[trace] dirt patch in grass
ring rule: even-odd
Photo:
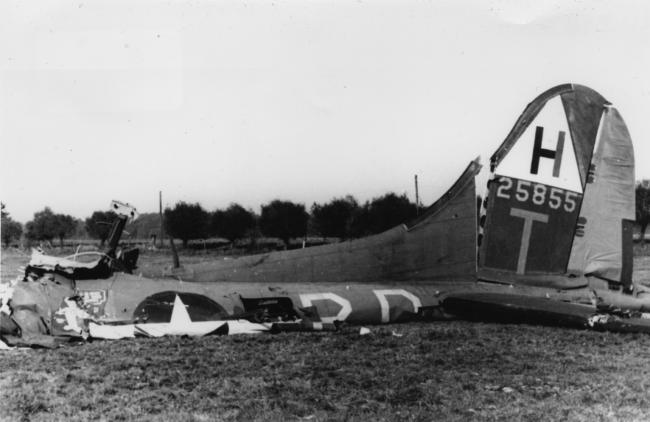
[[[68,345],[58,350],[29,350],[4,353],[0,365],[2,384],[0,391],[0,413],[11,420],[433,420],[645,420],[650,411],[650,336],[603,333],[541,327],[451,322],[444,323],[377,326],[370,335],[360,336],[352,326],[339,333],[291,334],[223,337],[146,339],[97,342],[84,345]]]

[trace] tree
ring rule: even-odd
[[[367,215],[368,221],[368,231],[371,233],[379,233],[401,224],[406,223],[417,216],[417,209],[415,204],[410,202],[406,195],[399,196],[394,193],[388,193],[379,198],[375,198],[369,203]]]
[[[330,237],[346,238],[350,237],[353,217],[359,208],[359,205],[354,197],[349,195],[344,198],[334,198],[328,203],[321,205],[317,203],[313,204],[311,211],[311,217],[315,229],[320,235]]]
[[[55,214],[56,228],[55,232],[60,241],[60,246],[63,247],[64,246],[63,241],[64,238],[74,233],[77,225],[76,221],[73,217],[69,215],[59,214]]]
[[[0,203],[1,225],[0,230],[2,234],[2,242],[6,245],[4,246],[9,246],[12,241],[16,239],[19,239],[23,232],[22,226],[19,222],[15,221],[10,217],[9,213],[5,210],[6,206],[4,203]]]
[[[114,211],[94,211],[90,217],[86,218],[85,225],[86,232],[93,238],[100,240],[100,244],[102,247],[110,234],[112,224],[118,216]]]
[[[356,238],[366,236],[372,233],[370,230],[369,222],[370,220],[369,212],[370,204],[367,200],[365,204],[354,211],[351,220],[349,231],[350,237]]]
[[[289,240],[294,237],[303,237],[306,233],[309,216],[303,204],[298,204],[288,201],[274,200],[263,206],[260,218],[260,229],[265,236],[276,237],[281,239],[287,248],[289,245]]]
[[[225,210],[217,210],[212,214],[211,221],[211,231],[218,236],[225,238],[232,242],[243,237],[255,227],[255,216],[253,212],[246,209],[239,204],[233,203]]]
[[[635,190],[636,202],[636,220],[640,227],[641,242],[645,244],[645,233],[650,221],[650,179],[646,179],[641,181],[637,182]]]
[[[178,238],[182,240],[184,249],[187,247],[188,240],[195,239],[199,239],[207,237],[209,214],[203,209],[199,203],[190,204],[181,201],[175,204],[174,209],[166,208],[164,212],[165,226],[166,233],[174,238]]]
[[[49,207],[45,207],[44,210],[35,213],[33,220],[26,223],[26,237],[31,240],[44,240],[51,241],[56,235],[56,222],[54,214]]]
[[[26,237],[31,240],[45,240],[50,241],[56,237],[60,239],[60,245],[63,246],[63,239],[70,234],[74,232],[76,225],[75,219],[71,215],[58,214],[54,214],[49,207],[45,207],[43,211],[38,212],[34,214],[34,219],[26,224]]]

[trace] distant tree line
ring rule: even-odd
[[[34,219],[25,225],[25,235],[28,240],[33,241],[46,241],[50,242],[57,237],[63,247],[63,239],[68,236],[74,233],[77,226],[76,221],[72,216],[64,214],[55,214],[48,206],[42,210],[34,214]]]
[[[208,212],[197,203],[178,202],[173,208],[165,209],[165,229],[170,236],[182,240],[184,247],[192,239],[203,239],[215,236],[234,242],[240,239],[262,236],[278,238],[288,247],[291,239],[313,235],[343,239],[355,238],[381,232],[402,223],[406,223],[417,216],[417,207],[404,195],[398,196],[392,192],[361,205],[351,196],[336,198],[324,204],[314,203],[309,213],[305,205],[283,200],[274,200],[262,206],[260,215],[238,204],[232,204],[227,208]]]
[[[13,242],[17,241],[24,235],[25,239],[30,242],[51,242],[55,239],[59,239],[59,243],[62,247],[64,239],[72,237],[79,238],[84,237],[88,234],[95,237],[84,221],[65,214],[54,213],[51,208],[46,206],[43,210],[35,213],[33,219],[26,223],[24,226],[18,222],[14,221],[6,210],[5,204],[2,204],[2,227],[1,229],[3,245],[8,246]],[[111,221],[107,222],[110,226]]]
[[[344,240],[361,237],[382,232],[403,223],[407,223],[417,217],[418,209],[406,196],[389,193],[361,204],[351,195],[335,198],[325,203],[314,203],[308,212],[304,204],[276,199],[262,206],[260,215],[236,203],[230,204],[227,208],[207,211],[198,203],[179,202],[164,211],[165,230],[168,235],[181,240],[186,248],[190,240],[218,237],[228,240],[232,244],[241,239],[255,239],[263,236],[281,239],[285,247],[289,247],[290,240],[307,236],[319,236]],[[5,205],[1,203],[2,213],[1,239],[4,246],[8,245],[24,236],[29,241],[51,241],[57,238],[62,246],[64,238],[72,236],[81,237],[89,236],[100,241],[102,245],[107,240],[115,214],[111,211],[96,211],[84,221],[76,219],[69,215],[55,213],[48,207],[34,214],[34,218],[23,226],[12,219]],[[650,180],[643,180],[636,183],[636,218],[643,239],[650,221]]]

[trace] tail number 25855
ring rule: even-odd
[[[562,209],[567,212],[573,212],[576,208],[579,195],[578,193],[555,187],[550,187],[545,185],[524,180],[510,178],[503,176],[498,176],[499,185],[497,189],[497,197],[506,199],[510,199],[513,195],[518,202],[531,202],[538,206],[548,205],[552,209]]]

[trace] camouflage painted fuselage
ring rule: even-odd
[[[250,316],[261,309],[279,319],[307,315],[324,323],[337,321],[363,324],[384,323],[422,318],[446,318],[451,308],[461,314],[473,307],[502,313],[531,311],[582,318],[605,308],[650,311],[650,294],[632,283],[631,226],[634,215],[634,159],[631,138],[619,113],[598,93],[581,85],[565,84],[545,92],[529,104],[491,160],[487,196],[477,211],[475,177],[481,167],[473,161],[454,185],[416,221],[361,239],[304,249],[217,260],[178,269],[165,276],[144,277],[116,272],[102,279],[74,280],[84,306],[96,321],[110,323],[168,322],[176,297],[180,297],[193,322]],[[44,281],[27,280],[15,288],[25,291]],[[49,313],[59,304],[51,303],[33,311]],[[567,308],[562,302],[576,304]],[[60,302],[59,294],[51,300]]]

